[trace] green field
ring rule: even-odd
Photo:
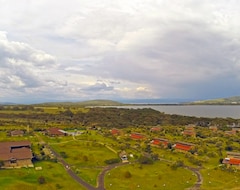
[[[132,164],[122,167],[118,167],[112,170],[106,175],[105,180],[105,186],[107,190],[122,190],[139,189],[150,190],[155,189],[182,190],[191,187],[197,180],[195,175],[191,171],[181,168],[174,170],[169,167],[166,163],[158,161],[151,165],[146,165]],[[130,172],[130,176],[126,174]]]
[[[33,164],[37,167],[42,167],[42,171],[37,171],[33,168],[12,169],[4,170],[0,170],[0,178],[1,190],[48,190],[53,189],[51,190],[60,189],[75,189],[84,190],[84,188],[82,187],[68,175],[62,165],[58,163],[44,161]],[[43,176],[45,180],[45,184],[39,184],[38,180],[40,176]]]

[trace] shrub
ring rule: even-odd
[[[142,164],[153,164],[153,160],[150,158],[146,156],[140,156],[138,160],[139,163]]]
[[[131,178],[132,176],[132,174],[128,171],[127,170],[124,174],[124,177],[127,178]]]
[[[103,161],[107,164],[113,164],[121,162],[120,161],[120,159],[118,158],[113,158],[111,159],[110,159]]]
[[[39,184],[45,184],[46,182],[45,178],[42,176],[41,175],[38,179]]]

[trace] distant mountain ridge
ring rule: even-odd
[[[119,106],[124,104],[121,103],[116,101],[108,100],[104,100],[98,99],[100,100],[92,100],[76,102],[49,102],[37,104],[37,105],[52,106],[71,106],[75,105],[82,106]]]
[[[206,104],[213,105],[211,104],[218,105],[240,105],[240,96],[232,96],[234,97],[223,98],[213,99],[207,100],[203,100],[191,102],[191,104]]]

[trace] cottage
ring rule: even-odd
[[[138,133],[132,133],[131,136],[132,139],[137,140],[141,140],[145,138],[146,137],[142,134]]]
[[[23,136],[24,135],[24,131],[20,130],[14,130],[10,132],[10,136]]]
[[[226,131],[224,132],[225,136],[231,136],[236,135],[236,131],[234,130],[230,130],[232,131]]]
[[[181,151],[190,151],[191,149],[194,145],[195,144],[183,142],[178,142],[174,144],[173,147],[175,149]]]
[[[196,136],[196,132],[195,131],[194,126],[190,125],[188,126],[186,126],[184,131],[181,133],[185,136],[195,137]]]
[[[236,166],[240,167],[240,159],[236,158],[225,158],[222,163],[225,164]]]
[[[214,132],[216,132],[218,130],[217,126],[210,126],[209,129]]]
[[[167,139],[159,138],[154,138],[151,142],[152,145],[162,146],[167,147],[168,143],[169,143]]]
[[[115,136],[120,135],[121,131],[118,129],[114,128],[111,130],[111,134]]]
[[[46,132],[47,134],[48,135],[53,137],[54,136],[64,136],[67,134],[65,133],[60,129],[58,128],[50,128],[49,129],[48,128]]]
[[[123,163],[129,162],[128,161],[127,153],[124,151],[122,151],[119,155],[119,156],[121,159]]]
[[[152,133],[157,132],[161,131],[161,127],[152,127],[150,130],[150,132],[154,132]]]
[[[28,141],[18,141],[16,142],[1,142],[0,145],[0,159],[2,162],[2,167],[9,168],[15,168],[26,167],[33,167],[32,160],[33,157],[31,149],[31,143]]]

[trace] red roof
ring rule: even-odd
[[[190,150],[192,146],[191,145],[187,145],[178,143],[175,145],[175,149],[181,149],[179,150],[189,151]]]
[[[50,128],[47,130],[48,134],[48,135],[52,135],[54,136],[57,135],[55,136],[64,135],[64,133],[59,130],[61,129],[57,128]]]
[[[131,138],[136,139],[143,139],[144,137],[144,135],[137,133],[132,133],[131,136]]]
[[[0,160],[10,160],[11,158],[20,159],[32,159],[32,155],[31,148],[30,150],[31,145],[30,141],[17,141],[15,142],[1,142],[0,145]]]
[[[116,129],[112,129],[111,131],[112,135],[116,135],[120,134],[120,130]]]
[[[168,141],[164,139],[153,139],[152,142],[152,144],[157,145],[164,144],[162,145],[167,145],[168,143]]]
[[[240,159],[232,158],[230,158],[229,163],[229,164],[236,165],[240,165]]]

